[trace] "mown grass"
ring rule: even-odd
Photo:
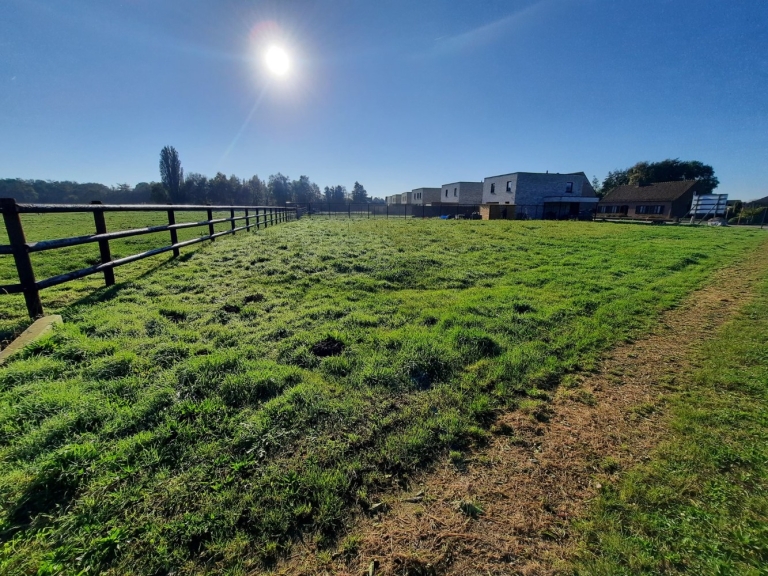
[[[651,574],[750,575],[766,574],[768,563],[768,280],[759,286],[758,298],[728,324],[702,351],[703,366],[687,378],[680,378],[679,390],[668,397],[671,414],[671,436],[659,448],[650,462],[628,473],[617,484],[605,486],[589,518],[579,526],[584,541],[576,572],[585,575]]]
[[[662,310],[675,305],[715,269],[755,248],[765,238],[759,231],[698,229],[578,223],[443,221],[303,221],[201,247],[184,261],[168,262],[152,272],[59,309],[67,323],[0,371],[0,571],[7,573],[109,572],[154,574],[220,571],[239,574],[269,566],[300,539],[330,545],[351,516],[377,503],[377,495],[407,481],[409,474],[441,456],[456,455],[483,441],[496,414],[532,399],[545,402],[564,373],[592,368],[602,349],[644,331]]]

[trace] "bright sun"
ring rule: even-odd
[[[288,55],[282,48],[275,46],[271,46],[267,51],[265,55],[265,61],[268,68],[272,73],[280,76],[285,75],[288,71],[290,63]]]

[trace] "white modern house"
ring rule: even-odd
[[[441,197],[440,202],[450,204],[473,205],[478,205],[482,203],[483,191],[483,182],[454,182],[456,183],[444,184],[441,189]]]
[[[441,201],[441,188],[419,188],[412,190],[412,203],[415,205],[428,205],[439,204]]]
[[[559,218],[574,217],[591,212],[599,201],[591,184],[584,172],[570,173],[538,173],[517,172],[484,178],[481,204],[488,205],[508,205],[515,208],[508,213],[518,218]]]
[[[413,192],[404,192],[400,194],[401,199],[400,200],[400,204],[406,205],[410,205],[413,204],[412,198]]]
[[[402,194],[393,194],[395,195],[390,195],[385,198],[387,206],[388,205],[397,205],[401,204],[401,200]]]

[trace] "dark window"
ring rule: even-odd
[[[448,197],[448,189],[446,189],[445,192],[445,197]]]
[[[455,187],[454,190],[454,197],[458,196],[457,195],[457,187]]]
[[[511,192],[512,190],[512,181],[507,181],[506,184],[506,192]]]
[[[664,205],[641,205],[636,207],[636,214],[649,214],[660,215],[664,213]]]
[[[490,192],[491,194],[495,194],[495,183],[492,183],[491,186]]]
[[[565,192],[568,193],[572,193],[573,191],[573,182],[567,182],[566,184],[566,188]]]

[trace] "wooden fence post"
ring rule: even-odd
[[[3,198],[0,203],[7,232],[12,249],[20,283],[22,287],[29,316],[33,319],[45,315],[40,298],[30,257],[27,249],[25,237],[15,199]]]
[[[98,234],[106,234],[107,231],[104,214],[104,210],[94,209],[93,213],[94,217],[96,232]],[[98,241],[101,263],[104,264],[112,261],[110,250],[109,240],[100,240]],[[104,278],[106,286],[111,286],[115,284],[114,271],[111,267],[104,270]],[[101,201],[92,201],[91,205],[100,205]]]
[[[261,222],[260,209],[257,208],[256,211],[256,229],[259,230]]]
[[[213,218],[213,214],[211,209],[207,209],[207,215],[209,223],[208,225],[209,227],[209,235],[211,236],[210,240],[213,242],[215,240],[212,236],[214,235],[214,224],[210,222]]]
[[[245,209],[245,215],[246,227],[246,231],[250,230],[250,223],[249,210],[247,209]]]
[[[175,214],[173,209],[167,211],[168,219],[169,226],[175,225]],[[177,229],[171,229],[170,232],[171,242],[173,246],[178,243]],[[179,248],[174,248],[173,253],[174,257],[179,257],[180,253]]]
[[[236,224],[234,220],[235,216],[235,212],[234,210],[230,210],[230,219],[231,217],[230,225],[233,236],[235,233],[235,224]]]

